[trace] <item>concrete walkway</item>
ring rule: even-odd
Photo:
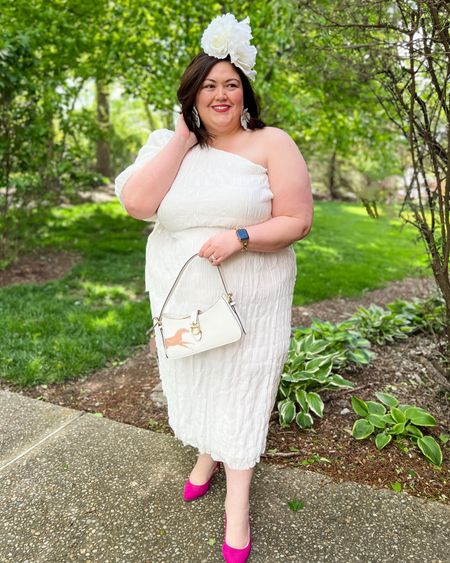
[[[0,395],[0,562],[50,562],[155,563],[163,562],[192,563],[222,561],[224,482],[223,473],[216,477],[208,495],[186,504],[181,497],[185,480],[195,461],[195,451],[168,435],[159,434],[1,390]],[[253,547],[249,562],[291,562],[374,563],[389,562],[450,563],[450,507],[401,494],[350,483],[338,484],[326,477],[303,469],[274,467],[260,463],[256,468],[251,491],[251,518]],[[290,511],[288,501],[295,498],[302,500],[306,506],[297,512]]]

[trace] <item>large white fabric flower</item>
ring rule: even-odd
[[[223,59],[230,55],[231,62],[242,70],[249,78],[253,80],[257,72],[252,69],[256,60],[257,48],[249,44],[252,37],[252,35],[248,17],[243,20],[238,22],[234,15],[229,13],[214,18],[204,32],[201,41],[201,46],[205,53],[216,58]]]

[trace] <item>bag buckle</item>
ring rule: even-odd
[[[234,302],[233,296],[231,292],[229,292],[225,295],[227,295],[227,300],[229,304],[233,306],[235,305],[235,300]]]
[[[202,332],[200,326],[198,317],[200,312],[199,310],[196,310],[191,313],[190,318],[191,322],[190,326],[190,330],[195,340],[201,340],[202,336]]]

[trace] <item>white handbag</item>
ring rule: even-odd
[[[220,264],[216,265],[222,281],[225,291],[216,303],[204,311],[195,309],[185,316],[173,316],[164,314],[164,310],[182,275],[188,265],[198,254],[198,252],[188,259],[181,269],[161,309],[159,317],[154,317],[152,330],[155,330],[155,337],[158,343],[158,349],[164,350],[167,359],[176,359],[196,354],[237,341],[246,333],[239,315],[236,311],[232,293],[228,291]]]

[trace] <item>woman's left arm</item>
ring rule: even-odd
[[[305,161],[297,146],[288,134],[279,129],[272,129],[268,144],[269,148],[268,169],[269,183],[273,194],[272,207],[272,218],[266,222],[246,227],[249,237],[248,249],[261,252],[271,252],[285,247],[307,236],[311,229],[313,217],[313,203],[310,179]]]
[[[247,231],[249,235],[248,250],[259,252],[272,252],[288,246],[294,242],[307,236],[311,229],[313,217],[313,202],[310,179],[304,158],[296,145],[289,135],[280,129],[270,128],[270,133],[265,141],[268,147],[268,169],[269,183],[273,194],[272,205],[272,217],[264,222],[250,226],[242,225]],[[214,264],[223,262],[228,257],[241,250],[241,243],[237,238],[234,230],[230,230],[212,237],[205,242],[199,251],[199,255],[208,258],[213,255],[220,259]]]

